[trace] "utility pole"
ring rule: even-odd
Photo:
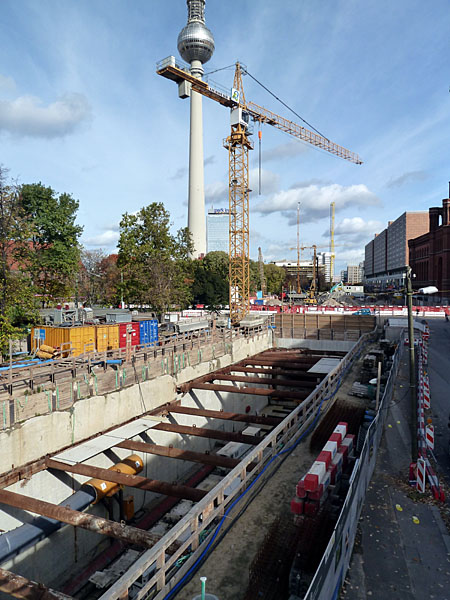
[[[300,281],[300,237],[299,233],[300,215],[300,202],[298,202],[297,205],[297,294],[301,294]]]
[[[417,462],[418,451],[417,450],[417,392],[416,383],[415,360],[414,328],[412,302],[413,290],[412,291],[411,266],[406,266],[406,292],[407,298],[408,320],[409,350],[410,390],[411,414],[411,456],[412,462]]]

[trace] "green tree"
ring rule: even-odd
[[[180,229],[175,236],[170,233],[170,216],[162,203],[152,203],[135,214],[124,213],[120,224],[119,252],[117,265],[122,272],[124,281],[123,288],[125,301],[134,304],[147,304],[159,315],[163,314],[168,308],[175,305],[181,307],[187,306],[190,302],[193,264],[189,257],[192,247],[191,239],[187,228]]]
[[[264,264],[264,272],[266,279],[267,285],[267,289],[268,293],[276,294],[280,294],[282,290],[282,286],[284,282],[286,273],[284,269],[275,265],[275,264]]]
[[[44,300],[65,297],[73,292],[75,281],[75,275],[78,271],[80,259],[80,246],[78,240],[82,232],[82,227],[75,223],[79,204],[70,194],[63,193],[58,196],[51,187],[45,187],[42,183],[21,185],[21,200],[23,208],[34,225],[34,231],[31,243],[31,251],[29,257],[29,269],[35,286],[39,291]]]
[[[229,281],[228,277],[229,261],[228,254],[222,251],[214,251],[209,253],[201,260],[195,262],[194,267],[194,280],[192,288],[193,298],[194,304],[203,304],[211,310],[215,310],[220,306],[227,305],[229,301]]]
[[[21,205],[19,189],[16,183],[11,181],[8,176],[8,170],[0,165],[0,318],[0,350],[4,353],[7,349],[9,337],[20,337],[23,332],[14,325],[23,326],[36,321],[37,316],[34,293],[30,278],[27,274],[27,259],[29,252],[29,240],[32,233],[32,226],[26,217]]]

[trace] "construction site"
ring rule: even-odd
[[[153,314],[122,309],[62,308],[41,310],[42,324],[31,328],[27,351],[14,361],[11,341],[9,359],[0,368],[0,598],[25,598],[31,600],[172,600],[330,600],[339,596],[350,564],[357,528],[404,354],[418,356],[418,425],[413,418],[412,435],[420,449],[409,478],[420,491],[420,472],[430,483],[435,500],[445,497],[429,460],[430,405],[427,367],[429,331],[425,316],[445,317],[446,311],[438,307],[412,319],[412,288],[407,290],[408,307],[365,305],[363,292],[334,282],[335,249],[334,236],[335,202],[330,204],[329,264],[319,267],[316,243],[305,245],[300,241],[301,205],[297,205],[297,262],[293,264],[290,296],[274,305],[250,305],[250,262],[249,153],[253,148],[254,127],[259,131],[259,176],[261,185],[261,128],[264,124],[357,166],[363,163],[359,156],[325,137],[246,99],[242,75],[251,76],[244,64],[235,62],[233,86],[228,91],[204,79],[204,66],[215,50],[214,38],[205,21],[205,0],[187,0],[188,18],[177,39],[181,62],[172,55],[156,63],[157,81],[177,86],[179,98],[190,101],[188,227],[193,242],[190,259],[203,260],[206,251],[202,100],[214,101],[229,111],[231,129],[223,143],[228,155],[229,229],[229,305],[189,318],[176,309],[177,319],[160,323]],[[311,250],[313,259],[304,268],[307,286],[300,283],[303,250]],[[259,248],[261,300],[267,298],[262,253]],[[319,275],[328,282],[328,292],[320,293]]]

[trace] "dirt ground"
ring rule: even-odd
[[[318,454],[309,452],[310,433],[284,460],[278,470],[276,460],[270,469],[257,484],[256,495],[245,511],[235,523],[197,571],[191,580],[180,591],[175,597],[178,600],[190,600],[201,592],[200,576],[207,576],[206,593],[214,594],[221,600],[243,600],[247,589],[250,566],[272,522],[282,513],[290,514],[290,503],[295,493],[295,487],[298,481],[307,471]],[[347,395],[354,381],[358,381],[358,373],[363,356],[369,352],[370,345],[347,374],[336,397],[325,408],[322,417],[335,399],[340,398],[359,406],[366,405],[370,401]],[[226,519],[221,532],[240,510],[247,498],[246,496]],[[254,496],[256,486],[248,493]]]

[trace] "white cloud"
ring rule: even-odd
[[[336,205],[336,210],[354,206],[359,207],[374,206],[380,203],[379,199],[363,184],[347,186],[333,184],[321,187],[314,185],[310,185],[306,187],[284,190],[277,193],[255,206],[254,210],[262,214],[270,214],[278,211],[289,219],[289,224],[295,224],[298,201],[301,205],[300,212],[301,223],[314,222],[329,215],[330,203],[334,201]]]
[[[418,170],[416,171],[412,171],[404,173],[398,177],[392,178],[386,183],[386,187],[391,188],[400,187],[408,183],[426,180],[428,176],[425,171]]]
[[[100,234],[83,240],[83,243],[88,246],[102,247],[106,247],[110,248],[112,247],[116,247],[119,238],[119,234],[118,230],[114,230],[110,229],[112,230],[107,230]]]
[[[345,218],[335,226],[335,235],[347,235],[360,237],[362,235],[366,236],[371,235],[383,229],[383,225],[382,222],[374,220],[365,221],[360,217],[354,217],[350,218]]]
[[[266,150],[262,152],[262,160],[266,162],[276,160],[294,157],[303,154],[309,150],[306,144],[303,144],[298,141],[293,141],[278,145],[270,149]]]
[[[7,132],[20,137],[24,136],[50,138],[62,137],[73,132],[83,123],[91,118],[91,108],[85,96],[81,94],[74,93],[66,95],[45,107],[39,98],[32,96],[21,96],[11,101],[0,101],[0,132]]]
[[[189,170],[185,167],[181,167],[177,169],[177,170],[174,174],[174,175],[169,178],[172,180],[176,180],[181,179],[185,177],[188,171]]]
[[[264,195],[273,194],[279,190],[279,182],[280,178],[278,174],[262,169],[261,172],[261,193]],[[258,194],[259,188],[259,168],[250,169],[249,176],[250,187],[253,191],[254,195]]]
[[[221,203],[225,202],[228,203],[228,183],[221,181],[217,181],[212,183],[205,186],[205,204],[212,204]]]

